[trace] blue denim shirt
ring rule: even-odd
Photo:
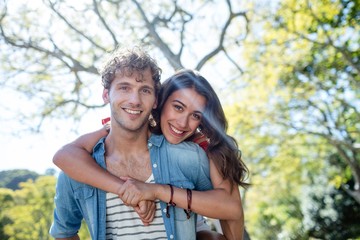
[[[64,238],[74,236],[78,231],[80,227],[82,219],[86,220],[92,239],[101,240],[106,238],[106,193],[101,190],[76,181],[70,178],[63,172],[59,174],[56,190],[55,201],[54,220],[49,233],[56,238]],[[171,184],[178,187],[204,191],[212,189],[209,171],[209,162],[205,153],[198,145],[191,142],[185,142],[175,145],[171,144],[161,135],[152,135],[148,141],[148,145],[154,178],[156,183],[163,184]],[[166,203],[160,202],[163,218],[168,239],[185,240],[196,239],[196,214],[192,213],[188,220],[185,213],[182,208],[170,207],[170,218],[166,218]],[[106,167],[104,156],[105,150],[105,138],[102,138],[93,149],[93,156],[98,164],[105,169]]]

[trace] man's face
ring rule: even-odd
[[[117,74],[109,90],[104,89],[103,98],[106,103],[110,103],[111,111],[112,128],[117,127],[130,131],[138,131],[148,127],[148,118],[152,109],[156,108],[156,100],[154,86],[154,82],[149,68],[141,74],[134,72],[131,76],[127,76],[124,74]]]

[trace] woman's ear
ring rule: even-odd
[[[109,103],[110,102],[109,97],[109,90],[104,88],[103,91],[102,97],[105,104]]]

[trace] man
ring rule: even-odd
[[[111,129],[109,135],[99,141],[93,150],[93,156],[97,163],[115,176],[126,176],[139,180],[174,185],[187,188],[193,187],[199,190],[211,190],[208,161],[205,153],[197,150],[196,145],[187,144],[171,145],[161,136],[152,135],[149,137],[148,121],[151,111],[156,108],[157,94],[160,87],[160,75],[161,71],[153,59],[139,48],[129,50],[116,50],[101,72],[104,89],[103,96],[105,103],[109,103],[111,111]],[[183,210],[168,206],[165,202],[157,203],[155,219],[148,227],[144,225],[134,209],[123,204],[117,196],[76,181],[61,173],[58,179],[55,200],[54,222],[50,230],[51,235],[57,239],[79,239],[77,234],[83,217],[87,223],[92,239],[191,239],[195,239],[195,221],[196,217],[192,212],[188,220]],[[183,164],[175,164],[186,159],[194,159],[191,168],[202,168],[198,177],[190,176],[192,171],[186,171]]]

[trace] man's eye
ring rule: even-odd
[[[142,92],[146,94],[151,94],[152,92],[148,89],[143,89]]]
[[[121,86],[120,88],[119,86],[119,90],[123,91],[127,91],[129,88],[125,86]]]

